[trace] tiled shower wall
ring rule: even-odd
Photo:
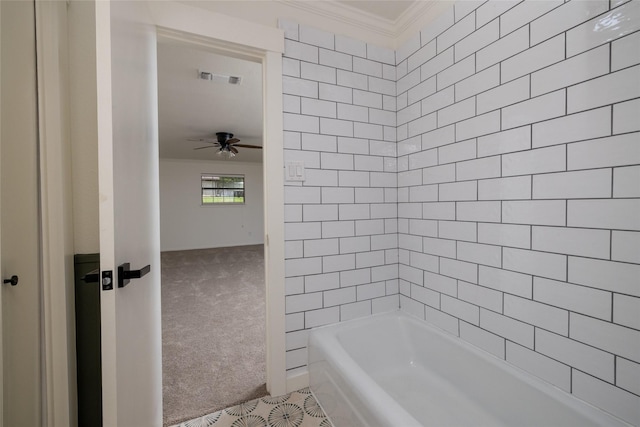
[[[604,1],[461,2],[397,50],[397,93],[399,274],[402,309],[424,319],[638,426],[640,421],[640,140],[640,2]]]
[[[396,73],[394,51],[373,46],[363,42],[292,23],[282,22],[286,37],[283,69],[285,162],[304,161],[305,182],[285,182],[286,364],[289,376],[306,369],[307,357],[306,341],[308,329],[399,307],[398,283],[396,109]]]

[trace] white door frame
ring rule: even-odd
[[[282,54],[284,50],[284,32],[279,29],[267,27],[217,13],[172,2],[149,1],[149,8],[160,35],[202,45],[231,56],[235,56],[261,63],[263,75],[263,125],[264,145],[263,164],[265,252],[267,389],[273,396],[287,393],[285,353],[285,296],[284,273],[284,215],[282,85]]]

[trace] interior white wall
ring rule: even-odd
[[[184,250],[262,244],[264,239],[263,186],[262,164],[218,161],[209,161],[166,159],[160,159],[160,205],[161,251]],[[245,175],[245,192],[246,202],[242,205],[212,206],[202,206],[200,196],[200,181],[202,173]]]

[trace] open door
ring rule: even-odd
[[[162,425],[160,274],[158,162],[156,41],[155,28],[150,22],[146,2],[126,1],[109,2],[95,1],[99,175],[99,204],[101,291],[101,337],[103,404],[103,426],[133,427]]]

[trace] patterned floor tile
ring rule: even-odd
[[[173,427],[330,427],[332,426],[308,388],[305,388],[285,395],[273,397],[266,397],[254,400],[188,421],[182,423]]]

